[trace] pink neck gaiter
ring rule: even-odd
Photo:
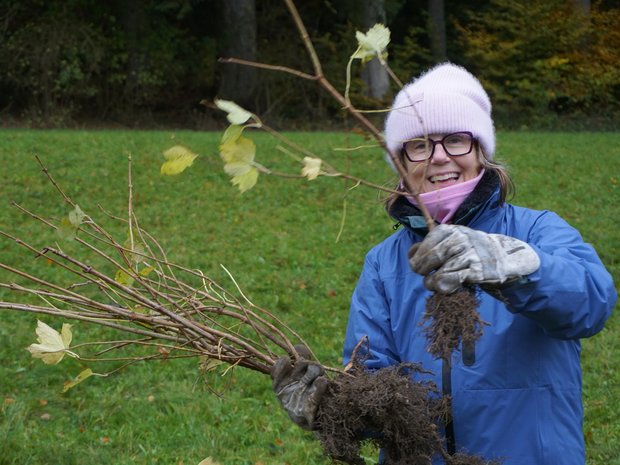
[[[419,195],[420,199],[424,204],[433,218],[440,223],[444,224],[450,221],[459,207],[465,199],[474,189],[482,177],[485,171],[483,168],[476,178],[470,180],[437,190],[425,193]],[[414,205],[418,206],[414,198],[410,196],[406,196],[407,200]]]

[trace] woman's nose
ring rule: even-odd
[[[436,144],[434,150],[433,154],[431,158],[431,163],[440,164],[442,164],[449,160],[449,156],[446,152],[442,144]]]

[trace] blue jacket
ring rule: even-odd
[[[490,459],[501,458],[505,465],[585,465],[585,449],[583,437],[582,380],[579,339],[591,336],[599,332],[610,315],[617,297],[612,279],[592,247],[584,242],[579,233],[557,215],[548,211],[536,211],[498,202],[499,191],[494,191],[487,200],[469,211],[461,222],[477,230],[508,235],[529,243],[541,257],[541,267],[523,282],[503,289],[499,298],[480,291],[479,311],[483,320],[489,323],[475,349],[475,363],[469,367],[463,364],[460,351],[453,353],[452,374],[453,423],[456,449]],[[399,230],[367,253],[361,276],[353,294],[344,348],[344,364],[348,363],[354,347],[364,336],[368,336],[370,351],[366,366],[373,369],[408,361],[418,362],[434,373],[433,380],[441,390],[442,362],[429,356],[420,324],[429,292],[423,285],[421,277],[410,270],[407,257],[409,248],[424,237],[417,216],[398,218],[409,226]]]

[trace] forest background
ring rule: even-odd
[[[220,129],[224,122],[214,109],[200,103],[218,97],[236,101],[280,129],[337,129],[344,126],[342,109],[314,83],[287,74],[217,61],[225,56],[300,69],[311,68],[284,3],[279,0],[68,0],[0,0],[0,127],[75,127]],[[492,97],[496,125],[501,129],[605,130],[620,127],[620,10],[616,1],[554,0],[304,0],[297,3],[329,79],[338,89],[345,89],[345,68],[353,47],[356,30],[364,31],[377,22],[385,23],[392,33],[388,62],[404,82],[433,64],[446,59],[465,66],[480,78]],[[371,65],[362,70],[354,67],[351,97],[356,107],[387,108],[398,88]]]

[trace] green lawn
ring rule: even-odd
[[[217,153],[219,134],[194,132],[66,131],[5,130],[0,132],[0,163],[5,173],[0,189],[0,227],[42,246],[56,239],[10,205],[11,200],[52,219],[68,213],[61,200],[42,175],[33,155],[38,155],[84,212],[106,222],[97,205],[122,216],[127,204],[127,154],[132,154],[136,210],[142,225],[162,241],[172,261],[200,270],[232,288],[219,264],[224,264],[254,303],[273,311],[303,336],[325,364],[338,365],[350,297],[367,250],[392,232],[392,222],[384,213],[379,192],[333,179],[309,181],[262,176],[254,189],[242,195],[228,182]],[[223,465],[328,464],[312,435],[296,428],[279,408],[271,392],[269,377],[238,369],[231,375],[202,377],[196,360],[183,360],[137,365],[109,378],[92,378],[63,395],[61,386],[83,368],[72,358],[56,366],[44,365],[24,350],[33,340],[37,316],[6,312],[0,314],[0,464],[141,464],[194,465],[209,456]],[[586,241],[593,243],[616,280],[620,284],[620,134],[499,133],[497,156],[510,164],[518,189],[513,203],[556,211],[581,231]],[[585,426],[589,465],[620,465],[620,318],[616,313],[602,333],[583,343]],[[289,136],[342,170],[382,185],[394,180],[379,151],[335,152],[331,148],[363,144],[358,136],[330,133],[296,133]],[[162,177],[159,173],[163,150],[181,142],[200,154],[194,165],[179,177]],[[16,264],[49,276],[57,270],[0,237],[0,263]],[[276,142],[257,134],[258,161],[279,171],[299,172],[295,162],[275,150]],[[75,343],[113,336],[103,330],[77,322],[73,329]],[[0,300],[10,300],[8,292],[0,289]],[[0,283],[10,279],[0,271]]]

